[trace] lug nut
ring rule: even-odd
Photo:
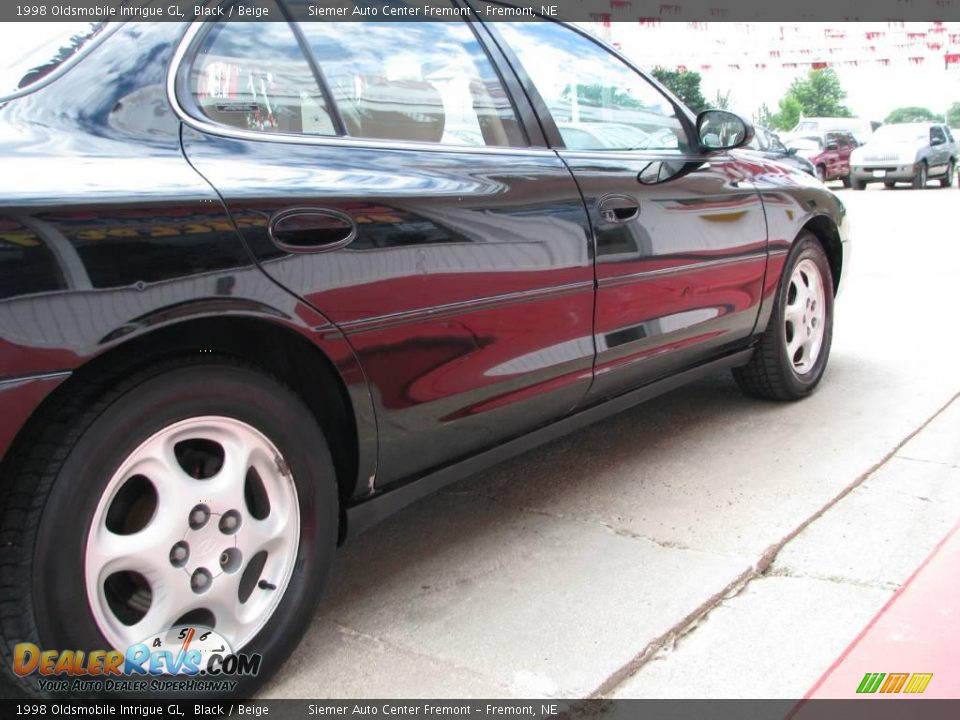
[[[228,535],[233,534],[239,529],[241,522],[241,517],[238,511],[234,510],[230,510],[222,516],[219,522],[219,528],[221,532]]]
[[[219,561],[221,568],[224,572],[232,573],[240,569],[242,562],[242,554],[239,549],[232,547],[222,552]]]
[[[192,530],[197,530],[203,527],[209,519],[210,514],[210,510],[208,506],[204,504],[198,504],[190,511],[188,523]]]
[[[186,542],[180,541],[174,545],[171,549],[169,558],[172,565],[179,568],[183,567],[189,558],[189,547]]]
[[[191,577],[191,588],[194,592],[199,594],[208,590],[213,578],[205,568],[198,568]]]

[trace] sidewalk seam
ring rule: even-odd
[[[605,698],[624,682],[635,674],[661,649],[669,645],[692,630],[728,597],[736,595],[743,591],[752,580],[766,575],[780,551],[815,521],[835,506],[887,463],[909,442],[926,428],[960,397],[960,392],[957,392],[914,430],[902,439],[879,460],[858,476],[831,499],[780,540],[770,545],[760,556],[754,565],[725,586],[721,591],[712,595],[693,612],[646,645],[644,649],[607,677],[587,698],[592,699]]]

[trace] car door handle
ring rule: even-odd
[[[353,241],[357,235],[357,226],[351,217],[339,211],[325,208],[316,208],[302,207],[285,209],[274,214],[269,221],[268,230],[271,241],[280,248],[288,252],[317,252],[334,250],[343,247]]]
[[[603,221],[609,223],[624,223],[632,220],[639,216],[640,210],[640,206],[637,200],[628,196],[622,195],[611,195],[601,199],[598,204],[598,211]]]

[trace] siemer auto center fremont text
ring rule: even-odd
[[[472,15],[474,11],[468,7],[436,7],[427,5],[422,7],[400,6],[371,6],[367,7],[327,6],[310,5],[308,9],[308,16],[328,18],[365,17],[395,17],[431,19]],[[487,17],[535,17],[534,9],[528,7],[514,7],[485,5],[481,14]],[[540,8],[540,15],[555,16],[559,13],[556,5],[545,5]]]
[[[450,716],[471,715],[480,708],[470,705],[440,705],[427,703],[410,705],[386,703],[380,706],[358,704],[351,706],[345,704],[325,705],[311,703],[308,707],[308,715],[384,715],[388,716],[403,715],[417,716],[421,715]],[[539,713],[534,704],[489,704],[484,705],[484,715],[538,716],[550,716],[559,714],[559,706],[554,703],[539,705]]]

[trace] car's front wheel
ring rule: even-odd
[[[734,376],[741,389],[750,395],[778,400],[795,400],[809,395],[819,383],[826,367],[832,340],[833,312],[833,291],[832,276],[828,260],[820,243],[810,232],[804,231],[796,239],[787,260],[775,298],[772,315],[749,364],[734,370]]]
[[[0,582],[0,599],[10,611],[4,619],[1,655],[6,674],[17,643],[28,642],[45,649],[124,650],[144,642],[152,649],[174,627],[210,629],[234,651],[261,656],[257,675],[229,678],[239,682],[230,695],[249,696],[289,655],[308,625],[333,558],[337,532],[337,492],[332,462],[319,425],[303,402],[282,383],[242,363],[226,359],[205,362],[171,361],[101,387],[95,380],[85,385],[37,428],[37,435],[25,445],[2,489],[4,512],[0,533],[7,539],[0,550],[0,565],[8,570]],[[27,693],[37,693],[36,676],[12,679]]]
[[[928,169],[925,162],[921,162],[919,167],[914,176],[912,183],[913,189],[922,189],[926,187],[928,180]]]

